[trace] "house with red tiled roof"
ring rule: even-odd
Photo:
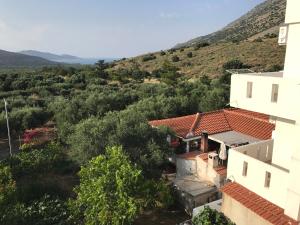
[[[182,150],[183,154],[177,154],[176,161],[176,177],[174,184],[180,193],[179,196],[186,196],[181,201],[189,213],[195,207],[220,198],[220,194],[218,190],[225,182],[227,174],[227,156],[230,148],[259,142],[271,139],[275,124],[269,121],[269,115],[236,108],[232,108],[203,113],[198,113],[191,115],[148,122],[154,127],[166,126],[173,130],[176,136],[170,140],[171,145]]]
[[[228,132],[235,136],[241,135],[241,139],[246,139],[245,136],[249,136],[249,141],[271,139],[275,125],[269,121],[269,116],[265,114],[234,108],[230,109],[225,109],[217,111],[202,113],[198,113],[191,115],[173,118],[158,120],[154,120],[149,122],[153,127],[166,126],[173,130],[177,138],[186,143],[186,151],[189,152],[191,148],[191,142],[195,140],[200,140],[204,132],[213,138],[213,135]],[[241,144],[231,142],[227,144]],[[244,134],[244,138],[242,138]]]
[[[286,49],[284,71],[279,72],[265,73],[232,74],[231,81],[230,106],[270,115],[270,119],[276,126],[271,139],[231,148],[228,156],[226,184],[221,188],[222,196],[222,202],[221,211],[237,225],[250,225],[254,224],[267,225],[299,225],[300,217],[300,144],[299,140],[300,134],[300,106],[299,102],[300,90],[300,66],[299,62],[300,46],[300,0],[287,0],[285,23],[280,29],[279,38],[279,44],[288,45]],[[265,134],[266,125],[253,123],[250,129],[245,127],[246,121],[240,119],[238,123],[232,124],[231,128],[240,132],[246,132],[250,135],[256,135],[262,138]],[[228,117],[229,123],[232,118]]]

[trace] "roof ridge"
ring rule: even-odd
[[[227,123],[229,128],[232,130],[233,130],[233,129],[230,124],[226,115],[226,109],[224,109],[222,110],[223,114],[223,115]]]
[[[201,113],[198,112],[196,115],[195,119],[187,135],[190,133],[194,133],[194,131],[196,127],[197,126],[199,121],[200,121],[201,115],[200,117]]]

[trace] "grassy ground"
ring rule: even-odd
[[[250,65],[251,69],[258,72],[261,71],[267,71],[274,65],[283,66],[284,61],[285,47],[277,45],[277,38],[267,38],[262,40],[262,42],[254,41],[249,41],[249,40],[238,43],[231,43],[233,42],[212,44],[212,45],[195,50],[194,47],[189,47],[182,50],[177,50],[173,53],[166,51],[166,55],[161,56],[160,51],[152,54],[157,58],[144,62],[142,59],[144,55],[120,61],[116,63],[115,69],[122,68],[131,68],[136,62],[143,69],[151,72],[156,69],[160,68],[164,61],[167,60],[172,61],[172,57],[176,55],[180,60],[174,63],[182,72],[191,77],[199,77],[205,74],[214,77],[220,75],[222,72],[222,65],[226,62],[232,59],[239,59],[244,63]],[[186,54],[192,52],[193,55],[190,59]]]
[[[146,212],[142,215],[135,221],[134,225],[175,225],[186,220],[191,218],[182,210],[178,209],[173,209],[175,210],[170,210],[168,211],[164,210],[148,211]]]

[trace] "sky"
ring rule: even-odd
[[[170,48],[179,43],[218,30],[247,12],[265,0],[0,0],[0,49],[11,51],[17,51],[30,49],[61,54],[70,54],[83,57],[130,57],[146,53]]]

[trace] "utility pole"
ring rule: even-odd
[[[9,122],[7,108],[7,103],[5,99],[2,100],[4,100],[5,110],[6,119],[7,125],[8,138],[9,144],[10,156],[12,156],[12,151],[11,142],[10,131]]]

